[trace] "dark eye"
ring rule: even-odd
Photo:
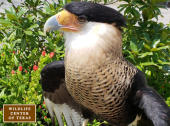
[[[87,17],[83,15],[81,16],[79,16],[78,19],[80,23],[83,23],[87,21]]]

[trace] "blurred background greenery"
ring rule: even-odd
[[[4,10],[6,11],[0,13],[0,108],[2,108],[4,104],[37,104],[37,123],[3,123],[3,116],[2,109],[0,109],[0,125],[11,126],[16,125],[21,126],[34,125],[36,126],[51,125],[51,120],[45,105],[43,101],[41,85],[39,83],[41,69],[48,63],[57,60],[63,59],[64,55],[64,43],[62,34],[58,32],[49,33],[46,37],[43,32],[43,26],[47,18],[57,13],[64,4],[71,2],[71,0],[66,0],[58,1],[58,3],[38,0],[26,0],[16,7],[11,0],[6,0],[13,6]],[[127,21],[127,27],[123,29],[123,55],[139,69],[145,73],[149,85],[156,89],[165,99],[170,107],[170,51],[169,47],[170,41],[170,24],[158,23],[157,19],[161,14],[160,7],[165,7],[159,2],[165,2],[165,0],[114,0],[116,1],[108,0],[91,0],[94,2],[105,4],[113,4],[118,1],[122,2],[118,8],[125,17]],[[101,123],[95,120],[88,126],[99,126]]]

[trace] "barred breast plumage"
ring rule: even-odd
[[[138,70],[125,60],[117,58],[119,59],[117,59],[112,61],[107,61],[103,64],[95,66],[96,65],[90,65],[92,66],[87,65],[82,67],[78,66],[77,65],[70,62],[65,61],[65,65],[66,71],[65,70],[66,78],[66,82],[67,88],[70,93],[77,102],[88,108],[98,115],[99,115],[106,119],[106,120],[109,119],[112,123],[119,124],[124,120],[126,119],[121,117],[123,117],[129,116],[125,114],[128,114],[126,109],[129,109],[125,105],[126,103],[127,95],[130,90],[133,79],[133,77],[137,71]],[[125,115],[127,116],[122,116]]]

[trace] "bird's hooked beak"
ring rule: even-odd
[[[62,11],[51,17],[47,20],[44,26],[44,33],[52,31],[59,30],[70,32],[75,32],[79,30],[80,25],[77,19],[77,15],[76,17],[75,15],[71,13],[66,10],[62,10]]]

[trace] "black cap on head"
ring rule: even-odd
[[[127,25],[126,24],[125,20],[122,14],[121,14],[117,11],[109,7],[108,7],[98,4],[90,2],[74,2],[70,3],[64,6],[64,10],[65,9],[70,12],[78,16],[86,16],[87,20],[90,21],[106,23],[112,24],[113,23],[117,23],[115,24],[119,27]]]

